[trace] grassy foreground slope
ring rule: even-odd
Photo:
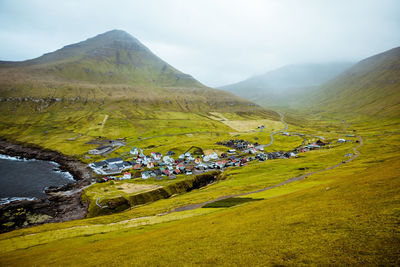
[[[366,118],[346,121],[319,118],[308,123],[302,121],[300,126],[291,126],[291,130],[323,131],[329,129],[328,137],[341,136],[356,131],[364,140],[364,145],[359,148],[361,155],[353,161],[338,168],[311,176],[303,180],[262,192],[217,202],[199,209],[172,213],[162,216],[154,214],[193,202],[200,203],[210,198],[277,183],[305,172],[299,168],[308,167],[310,171],[336,164],[344,159],[344,154],[351,152],[355,144],[348,144],[334,148],[306,153],[297,159],[269,161],[227,171],[227,179],[205,188],[140,207],[118,214],[77,221],[33,227],[0,235],[0,264],[5,265],[136,265],[191,265],[195,264],[210,265],[282,265],[335,264],[399,265],[400,217],[400,185],[398,164],[400,139],[399,132],[400,121],[396,119],[375,120]]]

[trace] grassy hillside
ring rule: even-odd
[[[317,94],[309,98],[310,102],[308,104],[320,110],[327,110],[339,112],[352,112],[370,115],[399,116],[400,112],[400,47],[399,47],[368,58],[361,61],[351,68],[334,79],[320,87]]]
[[[250,100],[265,106],[289,106],[301,96],[305,94],[309,94],[316,86],[320,85],[333,78],[351,66],[351,62],[332,62],[332,63],[288,65],[261,75],[253,77],[237,83],[220,87],[219,88]]]
[[[398,167],[399,150],[394,148],[400,144],[398,119],[375,120],[364,117],[349,119],[345,122],[330,116],[298,121],[300,125],[290,124],[290,131],[321,133],[328,139],[334,139],[356,131],[364,140],[364,145],[359,148],[361,154],[357,159],[338,168],[310,176],[303,180],[262,192],[220,201],[197,209],[161,215],[167,211],[190,204],[200,203],[223,196],[247,192],[276,184],[310,171],[320,170],[343,161],[345,153],[351,153],[357,144],[349,143],[307,153],[296,159],[255,162],[244,168],[233,168],[226,171],[225,179],[204,188],[134,208],[118,214],[63,223],[46,225],[15,231],[0,235],[0,263],[7,266],[30,265],[146,265],[249,265],[307,265],[311,264],[326,265],[398,265],[400,209]],[[283,136],[276,145],[293,142],[292,146],[302,141]]]
[[[188,133],[195,132],[229,132],[234,130],[223,123],[209,118],[209,112],[225,112],[243,119],[254,115],[256,119],[279,120],[279,116],[273,112],[265,110],[246,100],[229,93],[204,86],[189,75],[183,74],[156,56],[135,38],[123,31],[113,30],[79,43],[66,46],[54,52],[46,54],[38,58],[21,62],[0,62],[0,137],[13,141],[35,144],[81,158],[89,147],[85,142],[100,136],[111,139],[127,137],[133,140],[145,136]],[[108,119],[106,123],[102,124],[106,115]]]
[[[30,97],[35,99],[42,98],[58,98],[64,100],[100,101],[122,99],[150,103],[164,102],[166,107],[171,102],[171,109],[176,109],[176,102],[185,109],[187,102],[192,103],[196,102],[204,109],[205,103],[208,111],[210,105],[221,106],[240,106],[252,105],[250,102],[223,91],[206,87],[192,77],[177,70],[155,55],[135,38],[127,33],[119,30],[113,30],[88,39],[82,42],[66,46],[56,51],[44,55],[38,58],[21,62],[0,62],[0,89],[1,101],[8,97],[21,98]]]
[[[259,124],[270,121],[271,125],[280,124],[277,113],[265,111],[238,112],[235,106],[226,105],[221,107],[210,106],[206,103],[197,103],[185,102],[179,99],[166,103],[161,99],[157,101],[153,99],[151,102],[120,100],[100,102],[64,101],[47,100],[42,102],[26,101],[10,101],[2,102],[0,106],[0,136],[11,141],[16,141],[28,144],[34,144],[70,155],[89,162],[95,161],[96,157],[86,158],[88,150],[96,146],[85,144],[91,140],[99,138],[108,139],[126,138],[132,144],[118,150],[115,155],[128,152],[132,146],[139,145],[143,148],[154,146],[166,152],[170,149],[184,151],[193,145],[201,146],[205,149],[215,146],[215,137],[220,136],[226,140],[231,138],[231,133],[236,134],[240,133],[219,120],[213,119],[211,114],[203,110],[207,108],[222,112],[227,118],[231,117],[235,121],[260,121]],[[274,127],[269,127],[267,123],[266,131],[272,131]]]
[[[88,39],[79,43],[68,45],[56,51],[44,55],[38,58],[21,62],[4,62],[0,65],[0,69],[4,72],[13,74],[20,73],[25,76],[60,80],[75,81],[85,81],[100,84],[108,83],[111,84],[127,84],[142,85],[188,87],[205,87],[192,77],[177,70],[156,56],[146,47],[135,38],[124,31],[118,30],[113,30]]]

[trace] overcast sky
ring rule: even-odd
[[[136,37],[156,54],[176,68],[193,76],[205,84],[211,86],[219,86],[235,82],[289,64],[310,62],[345,61],[356,61],[400,45],[400,0],[338,0],[332,1],[318,0],[245,0],[241,1],[229,0],[157,0],[129,1],[71,0],[65,1],[43,0],[0,0],[0,60],[22,60],[34,58],[72,43],[78,42],[103,32],[114,29],[124,30]]]

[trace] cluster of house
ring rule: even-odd
[[[306,152],[312,150],[319,149],[321,147],[326,145],[327,143],[324,142],[320,140],[318,140],[318,141],[311,144],[306,145],[296,149],[296,151],[301,152]]]
[[[299,147],[292,151],[286,152],[281,151],[265,153],[261,145],[242,140],[231,140],[219,142],[216,144],[228,146],[230,148],[227,152],[220,155],[213,153],[209,155],[200,155],[196,156],[188,152],[174,158],[175,152],[169,151],[164,155],[158,152],[153,152],[149,155],[145,155],[142,149],[134,148],[130,151],[133,160],[125,161],[121,158],[113,158],[89,164],[95,173],[102,175],[124,174],[120,179],[131,179],[131,173],[125,171],[129,169],[142,170],[141,175],[142,179],[147,179],[151,177],[172,176],[180,174],[192,175],[194,171],[200,172],[212,169],[223,169],[227,167],[242,166],[247,165],[247,162],[258,160],[263,161],[270,159],[282,159],[294,157],[299,153],[317,149],[327,144],[320,140],[314,143]],[[340,138],[337,142],[341,142]]]
[[[219,156],[215,152],[209,155],[194,156],[189,152],[182,154],[175,159],[171,156],[175,154],[172,150],[163,155],[157,152],[153,152],[149,155],[145,155],[142,150],[135,147],[131,150],[132,160],[126,162],[121,158],[113,158],[89,164],[95,173],[102,175],[111,175],[123,173],[123,176],[119,179],[131,179],[131,173],[125,171],[129,169],[140,170],[144,169],[141,173],[142,179],[147,179],[151,177],[170,176],[181,174],[191,175],[194,172],[201,172],[214,169],[223,169],[227,167],[242,166],[247,165],[247,162],[258,160],[259,161],[264,161],[268,159],[287,158],[296,156],[297,152],[274,152],[268,153],[252,148],[248,154],[245,148],[246,153],[238,154],[235,149],[229,149],[227,153],[223,153]]]
[[[248,153],[255,154],[259,152],[264,150],[264,146],[257,143],[252,143],[248,141],[246,141],[242,139],[239,140],[237,139],[234,140],[222,141],[216,143],[217,145],[221,145],[229,147],[233,149],[234,150],[229,150],[228,153],[234,151],[238,150],[242,152],[243,153]]]

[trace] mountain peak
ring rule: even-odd
[[[131,84],[147,86],[176,87],[187,87],[196,88],[204,86],[189,75],[185,74],[174,68],[153,53],[137,39],[128,33],[122,30],[115,29],[97,35],[80,42],[64,46],[64,47],[53,52],[45,54],[40,57],[22,62],[2,63],[0,61],[0,66],[5,67],[19,66],[24,67],[34,67],[35,73],[39,75],[45,75],[70,81],[81,81],[97,83],[126,84]]]
[[[123,42],[129,42],[141,44],[143,46],[139,41],[139,40],[134,37],[128,33],[122,30],[116,29],[114,29],[98,35],[94,37],[90,38],[83,42],[90,41],[96,41],[100,40],[105,41],[109,41],[114,42],[112,41]]]

